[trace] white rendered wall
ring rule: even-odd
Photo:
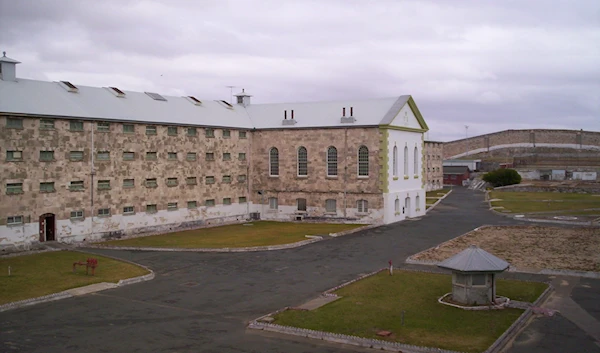
[[[423,134],[414,132],[395,130],[388,130],[388,184],[388,193],[383,194],[385,207],[384,220],[385,224],[391,223],[403,220],[407,218],[419,217],[425,214],[425,191],[422,184],[423,172],[422,158],[423,154]],[[394,145],[398,150],[397,175],[394,175]],[[408,147],[408,161],[406,174],[404,168],[404,148]],[[410,207],[402,212],[407,197],[410,198]],[[398,213],[395,208],[395,201],[398,197],[400,204]],[[417,148],[417,165],[415,169],[414,148]],[[419,196],[419,204],[415,201]]]

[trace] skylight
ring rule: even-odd
[[[119,89],[115,87],[108,87],[112,90],[118,94],[118,96],[125,96],[125,93]]]
[[[60,81],[60,85],[66,90],[74,93],[78,92],[78,87],[74,85],[68,81]]]
[[[198,104],[201,104],[202,102],[193,96],[188,96],[189,99]]]
[[[233,106],[231,104],[224,100],[220,100],[220,102],[227,106],[227,107],[232,108]]]
[[[167,101],[167,99],[160,95],[161,94],[150,92],[145,92],[148,96],[155,100],[163,101]]]

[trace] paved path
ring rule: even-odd
[[[113,255],[149,266],[157,273],[152,281],[0,313],[0,352],[156,352],[173,353],[196,352],[289,352],[365,352],[357,347],[344,347],[319,341],[271,334],[245,329],[249,320],[285,306],[297,306],[318,296],[321,292],[358,276],[386,266],[389,259],[399,266],[408,256],[485,224],[517,224],[513,219],[497,216],[487,210],[482,193],[459,188],[420,221],[408,221],[327,240],[299,248],[272,252],[215,254],[207,253],[164,253],[92,249],[95,253]],[[538,318],[516,339],[510,352],[536,352],[527,339],[532,335],[548,343],[551,335],[560,333],[561,339],[538,352],[594,352],[595,345],[589,335],[560,315],[549,318]],[[597,303],[600,298],[600,280],[582,279],[572,289],[572,299],[597,319],[600,314]],[[519,278],[546,278],[534,275]]]

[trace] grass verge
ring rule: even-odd
[[[600,198],[591,194],[564,193],[542,192],[499,192],[495,191],[489,193],[490,199],[501,199],[501,201],[495,201],[491,202],[491,206],[501,206],[505,209],[513,213],[521,213],[542,212],[555,211],[559,212],[566,211],[575,211],[593,208],[600,208]]]
[[[439,189],[441,190],[427,191],[426,193],[426,197],[433,197],[440,198],[447,194],[449,191],[450,193],[450,189]]]
[[[421,346],[427,346],[466,352],[480,352],[486,350],[524,311],[517,309],[510,309],[486,311],[468,311],[439,304],[436,300],[444,294],[451,291],[451,276],[447,275],[404,271],[395,271],[393,277],[383,272],[345,287],[335,292],[343,298],[312,311],[303,311],[289,310],[276,315],[274,323],[284,325],[357,336],[361,337],[382,339]],[[545,284],[503,280],[498,282],[497,295],[533,300],[545,289]],[[384,338],[375,335],[380,330],[392,331],[392,336]],[[404,326],[401,322],[402,311],[405,311]]]
[[[353,229],[365,226],[360,224],[333,224],[311,223],[291,223],[262,221],[251,223],[247,225],[239,224],[183,231],[166,234],[103,242],[98,244],[110,246],[153,247],[176,248],[222,248],[263,246],[287,244],[308,239],[304,235],[321,235]]]
[[[0,305],[12,302],[51,294],[74,288],[102,282],[111,282],[115,283],[120,280],[148,274],[147,270],[141,267],[102,256],[69,251],[56,251],[8,258],[0,258]],[[77,266],[76,273],[71,272],[73,263],[79,261],[85,261],[89,256],[98,259],[98,266],[95,272],[95,276],[85,275],[85,267]],[[12,274],[8,277],[8,266],[10,266]]]

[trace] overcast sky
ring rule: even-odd
[[[549,0],[484,1],[290,0],[196,0],[133,1],[123,0],[0,0],[0,51],[22,62],[17,68],[18,77],[45,80],[67,80],[80,85],[103,86],[111,85],[127,90],[154,91],[168,95],[193,95],[203,99],[229,99],[229,85],[244,87],[256,103],[374,98],[411,94],[429,125],[429,139],[445,141],[506,129],[557,128],[600,130],[600,0],[553,1]]]

